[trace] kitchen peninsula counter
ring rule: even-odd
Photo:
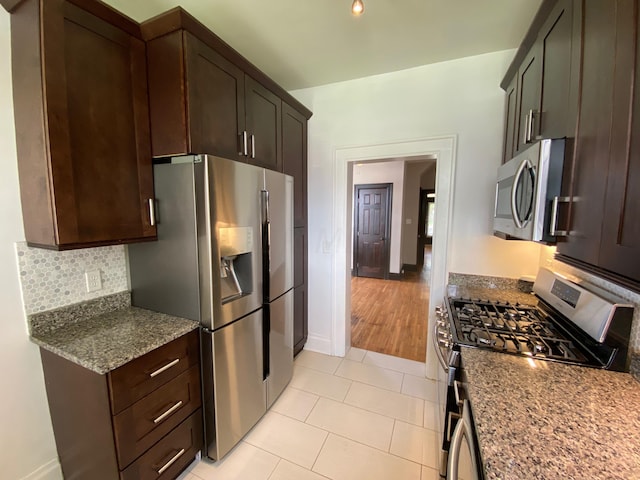
[[[130,306],[129,292],[114,295],[96,300],[30,316],[29,322],[32,341],[41,347],[66,359],[99,374],[105,374],[197,328],[198,322]]]
[[[462,348],[462,359],[478,442],[486,479],[514,480],[523,478],[576,480],[585,478],[630,480],[640,478],[640,384],[629,374],[541,361],[478,349]]]

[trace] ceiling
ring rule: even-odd
[[[106,0],[110,5],[140,22],[179,5],[203,23],[286,90],[293,90],[410,68],[417,66],[518,47],[542,0],[364,0],[365,12],[360,18],[350,14],[350,0]]]

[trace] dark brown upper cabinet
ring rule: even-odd
[[[283,162],[283,173],[290,175],[294,178],[294,227],[302,227],[306,225],[307,215],[307,120],[305,116],[287,104],[283,102],[282,121],[282,140]]]
[[[282,104],[284,99],[306,118],[312,116],[309,111],[263,73],[241,56],[218,37],[181,8],[176,8],[141,24],[148,48],[149,86],[152,139],[152,152],[154,157],[196,153],[211,154],[246,162],[278,171],[283,171],[282,132]]]
[[[19,177],[26,240],[31,245],[57,249],[65,249],[137,241],[156,238],[150,209],[153,201],[153,186],[150,145],[145,48],[138,25],[104,4],[90,0],[4,1],[3,6],[11,8],[12,66]]]
[[[571,82],[575,79],[578,67],[575,63],[576,52],[579,47],[579,39],[575,39],[574,25],[575,19],[572,0],[544,0],[517,54],[501,84],[506,93],[506,119],[503,162],[508,161],[514,154],[523,150],[541,138],[559,138],[572,136],[575,125],[571,123],[569,112],[576,112],[573,106],[578,100],[570,95]]]
[[[270,169],[282,172],[282,140],[281,129],[282,103],[281,99],[259,83],[247,75],[245,81],[245,103],[246,133],[248,140],[247,158],[249,163]]]
[[[518,77],[514,76],[510,83],[506,88],[506,112],[503,151],[503,156],[502,163],[505,163],[513,158],[517,144],[516,134],[517,94],[518,91],[517,86]]]
[[[602,275],[636,290],[640,289],[640,191],[635,187],[640,181],[640,143],[639,56],[640,48],[638,32],[639,20],[638,3],[632,0],[588,0],[581,5],[584,29],[579,107],[579,121],[571,170],[572,181],[567,192],[569,213],[568,234],[557,250],[559,259]]]

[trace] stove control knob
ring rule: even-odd
[[[446,314],[446,312],[443,306],[440,305],[435,307],[435,311],[436,315],[441,317]]]
[[[447,340],[443,339],[438,339],[438,344],[444,346],[445,348],[449,348],[450,344]]]
[[[438,326],[444,327],[448,324],[447,323],[446,321],[442,319],[438,319],[437,322]]]

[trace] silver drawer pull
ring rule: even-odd
[[[161,422],[181,407],[183,403],[182,401],[179,401],[162,414],[153,420],[154,424],[157,424]]]
[[[158,470],[157,469],[157,474],[160,475],[163,473],[185,453],[185,449],[183,448],[176,454],[164,465]]]
[[[162,373],[177,364],[177,363],[181,360],[178,358],[163,366],[148,375],[152,378]]]

